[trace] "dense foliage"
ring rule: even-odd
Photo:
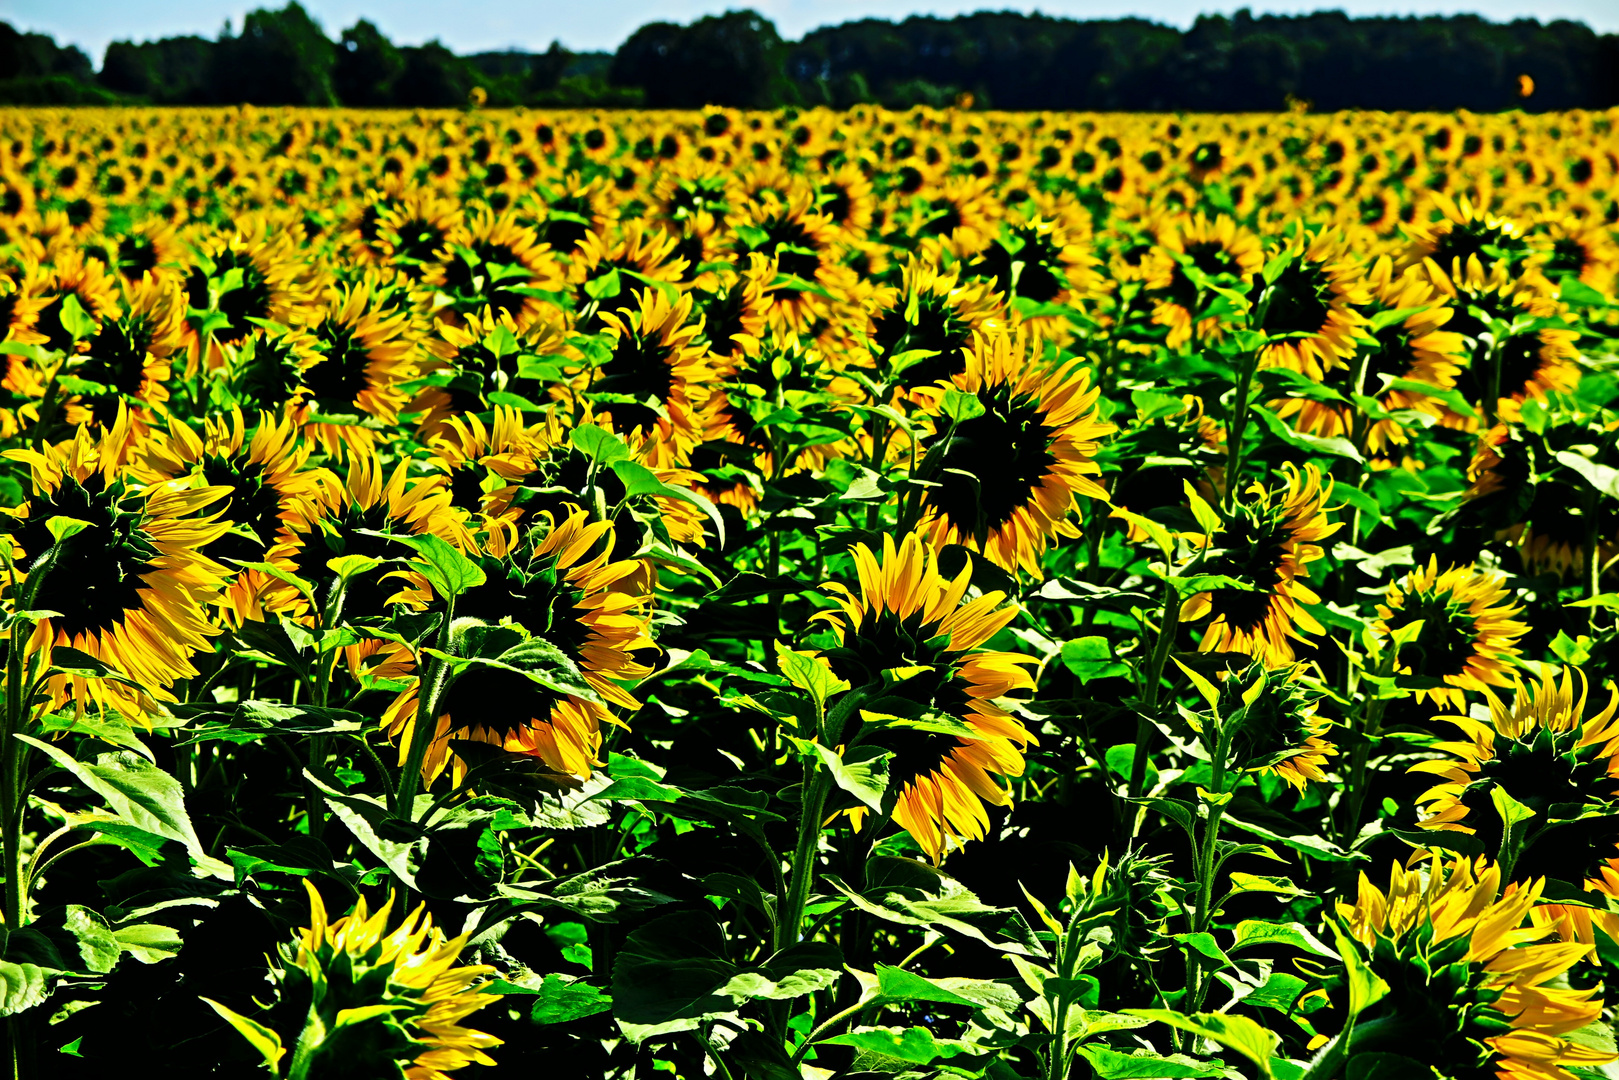
[[[1616,1058],[1605,986],[1619,964],[1619,309],[1615,114],[1158,116],[861,109],[671,113],[12,110],[0,116],[0,478],[4,696],[0,705],[0,996],[8,1076],[90,1077],[152,1064],[175,1076],[517,1076],[1144,1078],[1599,1077]]]
[[[457,107],[478,87],[491,105],[700,107],[712,103],[745,108],[788,106],[947,106],[969,94],[980,108],[1021,109],[1272,111],[1301,100],[1319,109],[1469,110],[1606,108],[1619,103],[1619,38],[1571,21],[1494,23],[1477,16],[1350,18],[1338,11],[1295,16],[1203,15],[1187,31],[1143,19],[1083,20],[987,11],[951,18],[864,19],[816,29],[797,42],[784,42],[771,22],[751,9],[706,17],[684,26],[659,20],[639,28],[613,53],[572,54],[555,42],[545,54],[514,51],[458,57],[439,44],[397,48],[366,19],[330,40],[295,0],[282,9],[250,12],[238,34],[228,31],[216,41],[193,36],[111,44],[95,78],[83,53],[0,25],[0,102],[81,103],[114,94],[155,103]],[[1523,94],[1522,74],[1532,80],[1534,93]]]

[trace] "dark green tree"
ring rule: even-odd
[[[406,68],[406,60],[400,50],[370,21],[363,19],[343,32],[339,42],[333,74],[333,87],[340,101],[345,105],[367,107],[387,106],[394,103],[395,84]]]
[[[338,49],[304,8],[294,0],[278,11],[259,9],[248,13],[239,36],[222,36],[212,55],[211,97],[220,102],[242,102],[261,105],[337,105],[333,81]]]

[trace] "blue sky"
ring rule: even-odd
[[[1343,0],[1318,4],[1257,0],[1229,4],[1202,0],[862,0],[657,0],[302,0],[332,37],[361,17],[369,18],[398,43],[417,44],[436,37],[458,52],[518,48],[543,49],[553,38],[576,50],[612,49],[642,23],[659,19],[681,22],[729,8],[751,6],[772,18],[784,36],[794,39],[813,27],[866,16],[899,17],[920,13],[949,15],[988,8],[1033,11],[1076,17],[1140,16],[1186,26],[1202,11],[1233,11],[1246,5],[1257,12],[1295,13],[1320,8],[1338,8],[1354,14],[1445,14],[1470,11],[1498,20],[1524,17],[1577,19],[1603,32],[1619,32],[1619,2],[1604,0]],[[97,61],[108,42],[121,39],[141,40],[179,34],[216,35],[227,19],[238,25],[244,12],[258,6],[280,6],[281,0],[242,3],[231,0],[0,0],[0,16],[19,28],[49,33],[62,43],[76,43]]]

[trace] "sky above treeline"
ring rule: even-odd
[[[302,0],[331,37],[365,17],[397,44],[420,44],[436,38],[458,53],[509,49],[543,50],[555,39],[574,51],[613,50],[640,25],[659,20],[682,22],[734,8],[751,7],[772,19],[784,38],[795,39],[817,27],[865,17],[900,19],[913,14],[955,15],[985,9],[1031,11],[1074,18],[1142,17],[1185,27],[1203,12],[1231,13],[1244,6],[1258,13],[1298,14],[1321,9],[1343,10],[1354,16],[1475,13],[1497,21],[1525,18],[1578,20],[1603,33],[1619,32],[1619,0],[1344,0],[1319,5],[1257,2],[1225,4],[1194,0],[936,0],[673,0],[386,0]],[[215,37],[228,20],[236,27],[253,7],[280,7],[283,0],[241,3],[234,0],[0,0],[0,17],[20,29],[50,34],[61,44],[77,44],[98,64],[106,45],[113,40],[143,40],[187,34]]]

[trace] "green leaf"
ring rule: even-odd
[[[889,965],[879,964],[876,969],[879,993],[883,999],[890,1001],[921,1001],[977,1007],[980,1003],[949,990],[932,980]]]
[[[91,337],[96,333],[98,325],[96,320],[85,311],[76,293],[68,292],[59,302],[59,323],[76,341]]]
[[[581,980],[572,980],[564,976],[553,973],[546,976],[537,994],[530,1016],[533,1023],[541,1025],[564,1023],[609,1011],[613,1004],[613,998],[602,988]]]
[[[1389,985],[1368,967],[1361,953],[1359,945],[1343,931],[1335,921],[1329,921],[1340,956],[1344,964],[1346,980],[1349,988],[1348,1015],[1345,1022],[1352,1024],[1357,1016],[1367,1008],[1384,998],[1390,991]]]
[[[791,684],[810,694],[819,707],[823,709],[830,698],[849,689],[851,684],[834,674],[829,663],[820,656],[792,650],[779,640],[774,643],[778,668]]]
[[[216,876],[232,877],[229,865],[207,855],[184,808],[182,788],[178,781],[151,762],[130,752],[124,751],[100,755],[93,766],[78,761],[56,746],[20,734],[14,736],[43,752],[102,798],[120,821],[143,831],[181,843],[201,869]]]
[[[151,964],[167,959],[179,953],[183,943],[178,931],[168,925],[144,923],[118,927],[113,930],[113,936],[120,948],[142,963]]]
[[[1568,450],[1557,451],[1554,456],[1557,461],[1580,475],[1599,492],[1612,498],[1619,498],[1619,469],[1596,463],[1588,458]]]
[[[68,905],[62,926],[77,942],[83,970],[96,973],[110,972],[120,959],[121,947],[106,919],[98,912],[80,905]]]
[[[848,748],[841,757],[836,751],[815,742],[812,749],[830,773],[838,787],[874,811],[883,812],[890,779],[889,765],[894,753],[873,745],[859,745]]]
[[[1225,1071],[1221,1066],[1183,1056],[1162,1057],[1147,1051],[1123,1053],[1099,1043],[1079,1045],[1076,1049],[1090,1064],[1100,1080],[1149,1080],[1153,1078],[1167,1078],[1171,1080],[1192,1077],[1210,1077],[1223,1075]]]
[[[49,978],[52,973],[34,964],[0,961],[0,1017],[12,1016],[37,1006],[45,1001],[49,995]]]
[[[903,1028],[865,1028],[821,1041],[818,1045],[834,1045],[849,1046],[858,1050],[909,1063],[923,1065],[960,1056],[983,1054],[983,1050],[958,1040],[936,1039],[932,1032],[922,1027]]]
[[[1279,1036],[1248,1017],[1215,1013],[1181,1014],[1167,1010],[1149,1009],[1125,1009],[1126,1014],[1148,1018],[1207,1039],[1236,1052],[1253,1062],[1264,1076],[1272,1076],[1271,1057],[1280,1041]]]
[[[1243,920],[1235,927],[1235,940],[1229,951],[1236,952],[1249,948],[1279,945],[1296,949],[1321,957],[1337,958],[1337,954],[1307,930],[1302,924],[1270,922],[1259,920]]]
[[[1432,1068],[1421,1062],[1396,1053],[1384,1052],[1365,1052],[1355,1054],[1345,1063],[1344,1072],[1345,1080],[1432,1080],[1435,1074]]]
[[[261,1055],[272,1073],[278,1073],[278,1063],[286,1051],[278,1034],[264,1025],[244,1016],[213,1000],[204,997],[200,998],[250,1043]]]
[[[637,462],[629,460],[614,461],[611,466],[625,486],[627,497],[640,495],[660,497],[685,502],[703,511],[713,526],[720,545],[725,545],[725,525],[718,509],[710,500],[695,490],[666,483],[657,477],[652,470]]]
[[[89,522],[80,519],[59,515],[47,518],[46,525],[48,530],[56,542],[60,543],[92,526]]]
[[[987,410],[977,394],[963,392],[953,387],[946,390],[942,406],[943,412],[957,423],[963,422],[984,415]]]
[[[1115,659],[1113,647],[1109,639],[1099,636],[1088,636],[1067,641],[1061,647],[1060,656],[1063,663],[1078,679],[1082,685],[1094,679],[1128,675],[1129,666]]]
[[[1340,437],[1321,437],[1294,431],[1279,417],[1262,406],[1255,404],[1250,411],[1260,419],[1274,437],[1285,443],[1298,448],[1332,456],[1343,457],[1364,464],[1364,458],[1349,441]]]
[[[442,538],[431,534],[416,536],[400,536],[395,539],[415,549],[422,558],[411,563],[429,582],[440,597],[455,597],[486,582],[487,576],[482,568]]]
[[[610,465],[617,461],[629,459],[633,456],[629,447],[616,434],[594,425],[583,425],[573,429],[570,434],[570,443],[600,465]]]

